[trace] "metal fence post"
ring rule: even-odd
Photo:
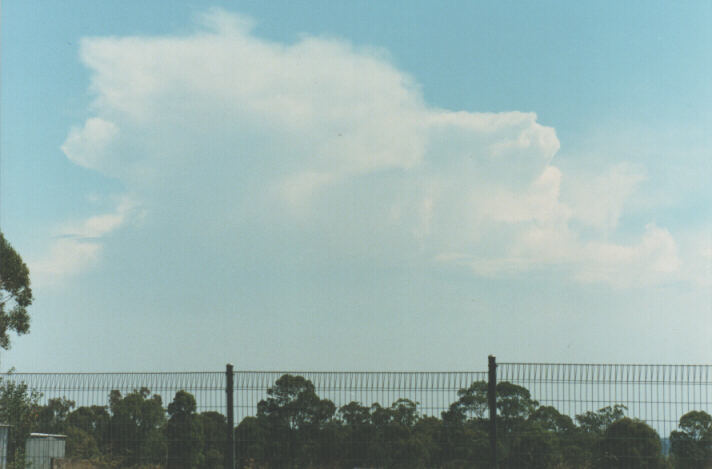
[[[235,435],[234,431],[235,427],[234,422],[234,404],[233,400],[234,396],[234,378],[233,365],[228,363],[226,366],[226,383],[227,405],[227,443],[225,463],[225,469],[235,469]]]
[[[496,360],[495,356],[491,355],[488,358],[488,396],[489,418],[490,453],[491,462],[489,466],[493,469],[497,469],[497,452],[496,419],[496,384],[497,380],[496,367]]]

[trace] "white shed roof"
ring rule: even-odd
[[[36,433],[30,433],[29,437],[34,438],[58,438],[62,439],[66,438],[66,435],[56,434]]]

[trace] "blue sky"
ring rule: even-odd
[[[408,2],[300,2],[164,2],[28,1],[3,4],[2,27],[0,224],[4,233],[30,266],[35,296],[30,335],[13,338],[13,348],[0,356],[2,367],[31,371],[209,370],[232,361],[239,369],[484,369],[487,353],[508,361],[708,363],[712,328],[711,103],[712,6],[707,2],[594,2]]]

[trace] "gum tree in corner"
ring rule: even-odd
[[[7,350],[10,345],[9,332],[13,331],[19,335],[29,333],[29,317],[27,310],[33,299],[30,284],[29,270],[18,253],[12,247],[0,231],[0,348]]]

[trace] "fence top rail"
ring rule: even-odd
[[[233,369],[234,373],[248,374],[252,373],[273,374],[407,374],[411,375],[418,374],[474,374],[487,373],[487,370],[422,370],[416,371],[398,370],[279,370]],[[72,376],[95,375],[120,376],[125,375],[203,375],[224,374],[225,370],[218,371],[154,371],[70,372],[26,372],[20,371],[0,372],[0,377],[10,377],[18,375],[25,376]],[[530,366],[534,367],[549,366],[572,367],[647,367],[712,368],[712,364],[679,364],[669,363],[665,364],[645,363],[583,363],[547,362],[497,362],[497,366]]]
[[[0,373],[0,377],[27,376],[93,376],[100,375],[113,376],[136,375],[206,375],[223,374],[226,372],[224,371],[188,371],[166,372],[137,371],[111,372],[25,372],[17,371]]]
[[[450,371],[387,371],[382,370],[366,371],[326,371],[312,370],[308,371],[283,370],[265,370],[261,371],[257,370],[235,370],[235,373],[248,374],[290,374],[294,375],[309,374],[325,374],[344,375],[348,374],[353,375],[376,374],[405,375],[445,374],[485,374],[488,372],[482,370],[474,371],[470,370]]]
[[[223,389],[225,385],[225,372],[169,373],[147,373],[20,373],[0,374],[0,381],[10,383],[21,383],[41,391],[101,391],[112,389],[128,391],[132,389],[147,388],[155,392],[177,389],[194,390],[216,390]]]
[[[478,370],[430,371],[397,371],[379,370],[365,371],[361,370],[357,371],[334,371],[312,370],[243,370],[235,369],[233,373],[292,374],[474,374],[487,373],[486,371]],[[25,372],[17,371],[0,373],[0,376],[13,376],[20,375],[25,376],[40,375],[45,376],[60,375],[64,376],[69,375],[73,376],[94,375],[110,375],[114,376],[127,375],[200,375],[225,374],[224,370],[220,371],[187,371],[165,372],[138,371],[134,372],[130,371],[116,372]]]
[[[565,364],[543,363],[501,363],[498,375],[499,380],[534,381],[543,382],[614,383],[621,383],[649,385],[677,383],[683,385],[712,385],[712,365],[642,365],[620,364]]]
[[[665,364],[645,363],[576,363],[554,362],[497,362],[497,366],[575,366],[618,367],[678,367],[699,368],[712,367],[712,364],[679,364],[669,363]]]

